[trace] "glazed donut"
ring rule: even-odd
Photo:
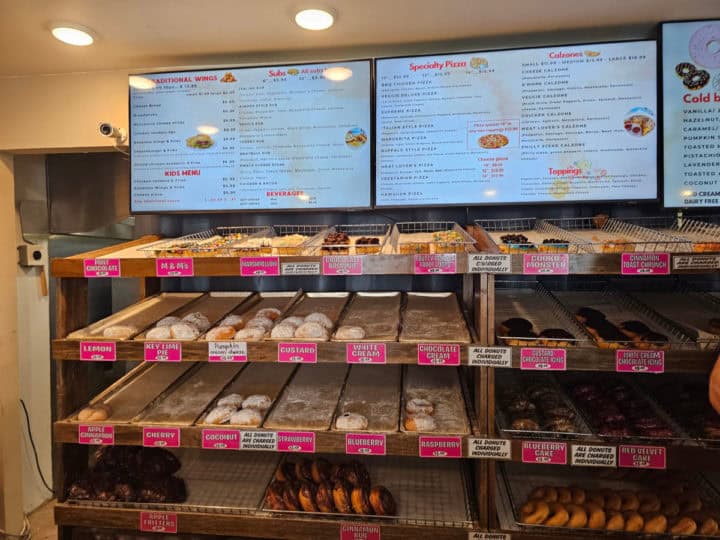
[[[556,502],[549,505],[550,513],[548,517],[543,523],[544,525],[556,527],[561,527],[565,526],[568,522],[570,518],[568,512],[562,504]]]
[[[716,535],[720,529],[718,522],[713,518],[708,518],[703,520],[698,530],[699,534],[702,535],[712,536]]]
[[[243,396],[236,393],[232,393],[222,397],[217,402],[216,406],[225,406],[234,407],[238,409],[242,407],[243,400],[245,399]]]
[[[339,513],[344,514],[351,514],[352,512],[350,489],[347,483],[342,480],[337,480],[333,488],[332,493],[334,505]]]
[[[366,430],[368,426],[368,421],[365,416],[354,413],[346,412],[336,418],[336,429],[344,431],[361,430]]]
[[[285,505],[283,501],[283,489],[284,487],[282,483],[276,480],[274,480],[268,487],[266,491],[266,504],[275,510],[281,510],[285,509]]]
[[[288,461],[281,464],[276,471],[275,476],[276,480],[280,482],[293,482],[296,480],[295,469],[295,464]]]
[[[332,466],[329,461],[321,457],[315,459],[312,463],[311,472],[312,479],[315,483],[320,484],[329,481],[332,473]]]
[[[253,409],[259,411],[264,411],[270,408],[272,404],[272,399],[266,395],[255,394],[247,397],[242,403],[242,409]]]
[[[583,506],[588,515],[587,527],[591,529],[601,529],[606,527],[606,515],[603,509],[597,505],[593,503],[587,503]]]
[[[305,322],[303,317],[288,317],[281,320],[279,324],[284,324],[293,326],[295,328],[299,327],[301,325]]]
[[[644,519],[639,513],[635,512],[626,512],[624,515],[625,520],[625,524],[624,531],[629,532],[638,532],[643,530],[644,524]]]
[[[291,483],[285,485],[283,492],[283,502],[287,510],[294,511],[300,511],[301,509],[300,503],[295,489]]]
[[[688,517],[681,517],[671,528],[670,526],[669,532],[674,535],[691,535],[695,533],[698,528],[697,523],[692,519]]]
[[[650,493],[645,492],[639,494],[640,505],[638,509],[638,513],[645,514],[659,512],[662,506],[662,502],[657,495]]]
[[[245,323],[245,319],[241,316],[233,314],[227,316],[220,322],[220,326],[229,326],[233,327],[237,331],[244,327]]]
[[[646,518],[645,523],[643,529],[644,532],[653,533],[664,533],[667,529],[667,519],[664,515],[660,514],[653,514]]]
[[[397,505],[392,495],[388,489],[383,486],[374,486],[370,491],[369,500],[375,514],[389,516],[395,515],[397,511]]]
[[[312,461],[309,459],[304,459],[300,462],[296,463],[295,468],[295,474],[298,480],[303,481],[312,481]]]
[[[637,511],[640,506],[640,502],[638,496],[633,492],[628,490],[624,490],[619,492],[621,500],[621,511]]]
[[[327,482],[323,482],[318,485],[316,493],[315,500],[318,510],[325,513],[333,513],[336,511],[333,500],[332,490]]]
[[[584,504],[586,500],[586,491],[581,488],[574,486],[570,487],[572,494],[572,502],[575,504]]]
[[[404,422],[404,426],[407,431],[412,431],[425,432],[434,431],[436,428],[436,424],[433,417],[425,414],[418,414],[414,416],[407,416]]]
[[[570,489],[566,487],[557,487],[558,497],[557,502],[564,504],[568,504],[572,502],[572,493]]]
[[[219,326],[209,330],[205,336],[205,341],[225,341],[232,340],[236,332],[235,328],[231,326]]]
[[[544,522],[549,515],[550,511],[548,504],[544,501],[535,499],[537,500],[532,500],[523,505],[520,510],[521,516],[521,522],[527,524],[539,524]]]
[[[420,398],[415,398],[407,401],[405,408],[408,413],[413,415],[417,414],[421,414],[432,415],[434,411],[434,404],[428,400]]]
[[[605,497],[602,493],[595,491],[587,492],[586,501],[595,504],[603,508],[605,507]]]
[[[675,70],[676,74],[681,78],[685,79],[684,78],[690,75],[696,71],[696,67],[692,64],[687,62],[683,62],[676,65]]]
[[[696,63],[706,68],[713,69],[720,68],[720,60],[717,54],[709,49],[709,44],[720,41],[720,25],[716,23],[709,23],[696,30],[690,38],[688,47],[691,58]]]
[[[625,521],[624,517],[621,513],[617,512],[607,513],[607,519],[605,525],[605,529],[611,531],[625,531]]]
[[[683,513],[700,511],[703,507],[703,503],[697,493],[693,492],[689,492],[680,497],[679,502]]]
[[[263,308],[258,311],[255,315],[256,318],[264,317],[274,321],[280,316],[281,312],[279,309],[273,308]]]
[[[613,492],[608,492],[605,497],[605,504],[604,509],[610,511],[621,511],[622,506],[622,502],[621,498],[617,493]]]
[[[588,515],[583,507],[579,505],[571,504],[567,504],[566,508],[570,515],[569,519],[565,526],[569,528],[577,529],[586,527],[588,523]]]
[[[535,489],[530,495],[530,499],[537,499],[542,500],[546,502],[556,502],[558,499],[558,492],[556,488],[551,486],[543,486]]]
[[[373,514],[373,509],[370,503],[367,489],[360,487],[354,487],[351,494],[351,501],[352,507],[355,513],[361,515],[369,515]]]
[[[318,508],[315,502],[316,494],[316,486],[311,482],[302,482],[298,494],[298,498],[303,511],[308,512],[318,512]]]

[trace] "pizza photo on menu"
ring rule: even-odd
[[[363,129],[359,128],[352,128],[346,133],[345,138],[345,142],[348,146],[357,148],[362,146],[366,143],[368,139],[367,135]]]
[[[186,139],[186,146],[191,148],[200,149],[207,149],[213,146],[216,142],[209,135],[205,134],[199,134],[194,136],[193,136]]]
[[[509,143],[509,138],[502,134],[487,134],[478,138],[478,144],[481,148],[488,149],[496,149],[501,148],[505,146]]]

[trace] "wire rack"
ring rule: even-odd
[[[318,235],[312,239],[306,247],[313,249],[313,254],[319,252],[323,254],[337,255],[346,254],[356,255],[363,254],[376,254],[381,252],[387,241],[392,228],[391,224],[383,223],[377,224],[347,224],[335,225],[324,231],[322,235]],[[327,236],[334,233],[345,233],[350,237],[375,237],[379,239],[379,244],[358,244],[351,238],[348,243],[340,244],[324,245],[324,241]]]
[[[515,253],[547,252],[558,253],[593,253],[586,243],[576,243],[576,238],[566,231],[547,221],[532,217],[530,218],[491,219],[476,220],[475,224],[485,230],[501,251]],[[506,242],[501,238],[508,233],[522,234],[528,239],[528,243]],[[545,242],[549,239],[561,240],[563,242]]]
[[[472,526],[473,517],[476,513],[469,496],[469,480],[467,472],[459,461],[451,460],[422,460],[418,458],[398,457],[368,458],[360,457],[356,459],[365,465],[374,484],[381,484],[391,492],[397,504],[398,516],[359,516],[355,514],[325,513],[315,513],[273,510],[263,506],[262,510],[274,515],[289,515],[299,517],[320,517],[327,519],[391,522],[406,525],[438,527],[468,528]],[[339,462],[337,456],[323,456],[334,464]]]
[[[269,228],[265,226],[236,226],[234,227],[218,227],[153,244],[137,249],[149,257],[166,256],[190,256],[194,257],[213,256],[232,256],[233,244],[240,240],[253,236],[260,236],[269,232]]]
[[[715,251],[720,251],[720,225],[716,223],[696,219],[680,218],[676,218],[673,216],[650,216],[652,217],[633,218],[633,223],[643,227],[656,230],[661,233],[671,235],[685,241],[692,243],[692,251],[700,252]],[[711,220],[710,216],[705,219]]]
[[[389,245],[392,253],[418,254],[437,253],[460,253],[473,251],[475,241],[457,222],[447,221],[431,221],[429,222],[400,222],[395,224],[389,239]],[[403,238],[403,235],[422,233],[430,234],[451,231],[457,235],[456,239],[434,239],[420,240],[411,238]]]

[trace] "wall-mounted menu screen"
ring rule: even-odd
[[[720,207],[720,20],[671,23],[664,23],[661,27],[662,57],[664,164],[664,206],[669,207]]]
[[[376,205],[381,206],[546,202],[657,199],[656,41],[628,42],[377,60],[376,65]]]
[[[349,208],[369,207],[371,203],[371,61],[147,74],[130,77],[131,210],[135,212],[149,212]]]

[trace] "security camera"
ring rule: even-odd
[[[113,138],[116,140],[116,144],[122,144],[127,141],[127,136],[126,131],[122,128],[118,128],[109,123],[105,122],[101,122],[98,128],[100,134],[104,136]]]

